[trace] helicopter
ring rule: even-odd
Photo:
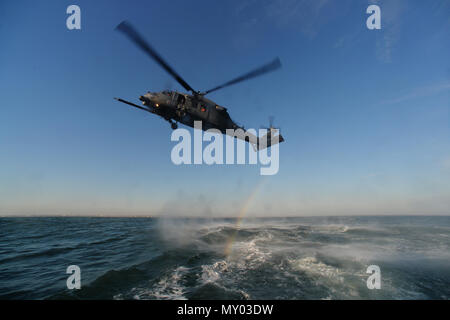
[[[236,138],[244,140],[252,145],[255,151],[264,149],[273,145],[284,141],[278,129],[274,128],[271,119],[269,128],[265,128],[267,133],[263,137],[258,137],[254,134],[232,120],[226,108],[205,97],[209,93],[226,87],[276,70],[282,66],[279,58],[274,59],[273,61],[229,81],[223,84],[203,92],[194,90],[162,57],[136,30],[129,22],[123,21],[115,28],[125,35],[159,65],[180,84],[186,90],[191,94],[170,90],[166,90],[159,92],[148,92],[138,98],[142,102],[142,106],[120,98],[113,98],[118,101],[139,109],[159,116],[169,122],[173,130],[178,129],[178,123],[194,128],[196,122],[201,121],[201,128],[204,132],[209,129],[217,129],[223,134],[231,135]]]

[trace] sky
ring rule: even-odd
[[[271,0],[206,1],[202,0],[106,1],[0,1],[0,215],[168,215],[218,216],[387,215],[394,214],[449,215],[450,208],[450,2],[441,0],[431,1]],[[134,101],[144,92],[168,89],[183,91],[182,87],[114,28],[123,20],[129,20],[189,84],[197,90],[206,90],[278,57],[283,64],[279,71],[209,94],[209,98],[227,108],[232,118],[247,128],[257,128],[268,123],[268,117],[273,115],[286,141],[280,145],[280,167],[277,175],[261,177],[259,165],[174,165],[169,157],[175,143],[170,141],[171,129],[167,122],[114,101],[113,96]],[[368,30],[366,9],[372,3],[381,7],[381,30]],[[73,3],[81,8],[81,30],[68,30],[66,8]]]

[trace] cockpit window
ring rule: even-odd
[[[183,103],[185,102],[185,98],[184,95],[179,94],[177,98],[177,103]]]

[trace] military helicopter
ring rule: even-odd
[[[226,87],[273,71],[281,67],[281,63],[278,57],[273,61],[225,83],[203,92],[194,90],[141,36],[129,22],[123,21],[115,29],[123,33],[167,72],[184,88],[192,93],[190,94],[167,90],[160,92],[149,92],[139,97],[143,106],[138,105],[120,98],[114,98],[118,101],[161,117],[170,123],[173,130],[178,129],[178,122],[190,127],[194,127],[194,121],[202,121],[202,130],[217,129],[223,134],[227,134],[233,130],[231,134],[235,137],[251,143],[255,151],[263,149],[270,146],[284,141],[278,129],[274,128],[271,121],[266,134],[262,137],[258,137],[246,130],[233,121],[229,115],[226,108],[204,97],[209,93]]]

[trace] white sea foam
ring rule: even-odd
[[[177,268],[169,275],[162,277],[157,284],[150,288],[142,287],[137,288],[133,288],[130,293],[132,294],[134,299],[150,299],[173,300],[186,300],[185,293],[186,288],[179,282],[185,274],[190,270],[188,268],[181,266]]]
[[[204,285],[205,284],[211,282],[217,282],[221,277],[221,273],[228,271],[228,265],[226,261],[222,260],[216,262],[211,265],[202,265],[202,270],[201,279]]]
[[[343,282],[342,273],[339,269],[325,264],[319,261],[314,257],[305,257],[298,259],[288,259],[289,262],[292,268],[297,271],[302,271],[314,276],[326,277],[334,281]]]

